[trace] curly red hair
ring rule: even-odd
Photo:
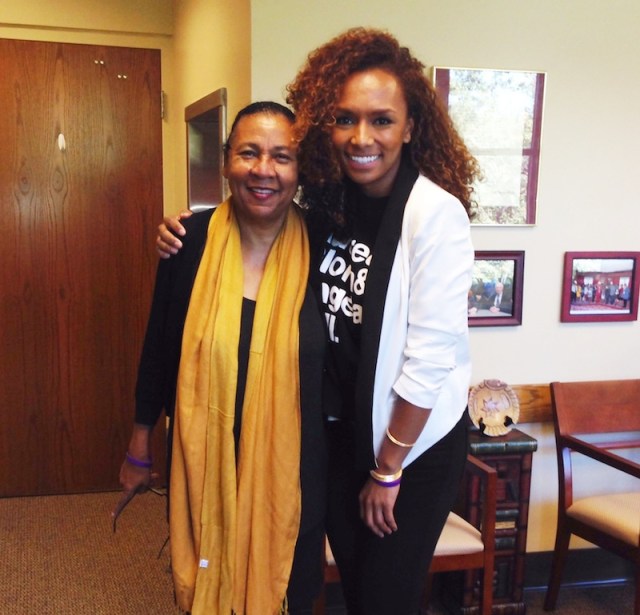
[[[335,120],[334,113],[344,84],[352,74],[374,68],[380,68],[394,75],[402,87],[407,103],[409,116],[413,121],[411,142],[405,147],[413,163],[421,173],[458,198],[469,214],[473,208],[472,185],[480,173],[479,167],[455,129],[447,112],[424,73],[424,65],[412,55],[408,48],[401,46],[396,38],[384,31],[360,27],[348,30],[310,53],[305,64],[296,77],[287,87],[287,101],[296,112],[296,134],[301,143],[299,162],[303,189],[310,208],[321,208],[335,220],[344,220],[343,206],[335,201],[341,200],[343,176],[338,159],[331,142],[331,133]]]

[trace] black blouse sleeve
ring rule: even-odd
[[[196,274],[206,239],[209,221],[214,209],[193,216],[182,222],[187,232],[181,239],[183,247],[178,254],[166,260],[161,260],[158,265],[152,303],[138,371],[135,395],[135,422],[153,427],[164,410],[169,417],[173,411],[183,329],[194,279]]]

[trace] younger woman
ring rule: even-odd
[[[330,345],[325,401],[330,446],[328,536],[340,573],[350,614],[363,615],[404,615],[418,613],[422,590],[435,545],[457,493],[467,451],[464,419],[471,369],[468,344],[467,305],[473,262],[468,216],[476,164],[460,140],[417,59],[393,37],[381,31],[359,28],[346,32],[313,52],[289,88],[288,101],[296,111],[301,165],[311,229],[327,229],[318,268],[310,274],[324,310]]]

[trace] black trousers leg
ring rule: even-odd
[[[348,614],[357,614],[357,564],[356,560],[357,546],[357,535],[362,525],[360,518],[357,496],[367,476],[354,473],[355,461],[355,438],[352,426],[346,421],[329,421],[326,425],[328,449],[328,488],[326,530],[328,539],[341,576],[341,586]]]
[[[323,580],[322,575],[322,551],[324,547],[324,525],[319,526],[299,536],[296,544],[293,563],[287,591],[287,597],[290,615],[311,615],[314,602],[320,592]]]
[[[348,428],[341,427],[340,437],[330,437],[330,454],[336,453],[330,462],[328,535],[341,575],[349,615],[413,615],[418,613],[423,588],[433,552],[444,523],[457,495],[467,453],[466,426],[463,418],[450,433],[411,464],[404,472],[394,512],[399,531],[379,539],[359,521],[358,494],[367,477],[353,473],[353,463],[346,466],[349,454],[355,448],[348,444],[350,433]]]

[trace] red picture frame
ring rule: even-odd
[[[606,251],[602,252],[584,251],[582,252],[565,252],[561,308],[561,322],[603,322],[636,321],[638,313],[638,297],[640,278],[638,274],[638,263],[640,252],[626,252]]]
[[[469,291],[468,310],[468,322],[470,327],[501,326],[516,326],[522,324],[523,281],[524,277],[524,251],[475,251],[475,257],[472,284]]]

